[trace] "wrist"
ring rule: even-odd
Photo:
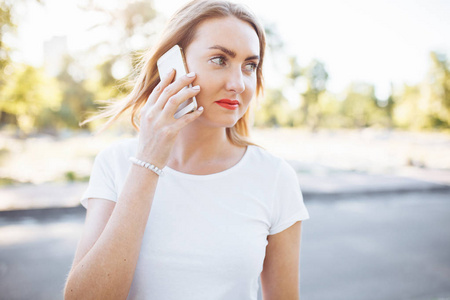
[[[136,165],[147,169],[153,172],[159,176],[163,176],[164,174],[163,170],[157,166],[152,163],[148,161],[143,160],[136,157],[129,157],[129,159],[132,163]]]

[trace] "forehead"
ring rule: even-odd
[[[230,49],[234,51],[238,54],[247,55],[259,55],[259,39],[254,28],[248,23],[234,17],[226,17],[222,18],[213,18],[204,21],[197,26],[195,36],[190,46],[208,48],[215,45],[219,45]]]

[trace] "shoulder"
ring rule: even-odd
[[[129,157],[135,155],[138,141],[137,138],[129,138],[116,141],[104,147],[96,156],[94,165],[102,166],[102,168],[106,169],[113,173],[117,171],[123,172],[128,166]]]
[[[296,174],[296,173],[292,166],[284,159],[276,155],[271,153],[267,150],[259,146],[251,145],[247,147],[249,152],[250,150],[249,157],[252,164],[259,166],[275,174],[286,174],[291,176]]]
[[[129,156],[134,155],[137,148],[137,142],[138,142],[137,138],[126,138],[128,139],[123,139],[114,142],[102,149],[97,155],[97,159],[106,159],[111,160],[120,159],[124,157],[128,158]]]

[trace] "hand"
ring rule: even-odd
[[[166,165],[176,138],[180,130],[200,116],[203,111],[203,107],[199,107],[196,111],[185,115],[178,119],[173,118],[176,111],[180,104],[192,97],[197,95],[200,91],[200,86],[183,89],[194,81],[196,76],[194,72],[184,76],[171,83],[175,74],[175,70],[171,70],[160,82],[154,89],[150,95],[141,111],[139,144],[138,145],[137,158],[153,164],[161,169]]]

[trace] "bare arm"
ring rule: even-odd
[[[266,248],[266,256],[264,261],[263,270],[261,274],[261,278],[263,297],[264,300],[299,300],[299,261],[301,230],[301,220],[287,229],[281,232],[268,237],[268,244]]]
[[[126,183],[126,189],[116,205],[104,202],[108,200],[94,199],[89,200],[89,206],[84,235],[78,248],[72,269],[69,275],[65,291],[65,299],[125,299],[129,292],[139,254],[141,244],[158,176],[145,169],[133,166]],[[113,208],[108,221],[106,216],[111,210]]]
[[[89,204],[84,233],[78,247],[72,268],[68,276],[65,289],[65,299],[125,299],[129,293],[139,255],[142,241],[158,180],[158,175],[142,167],[133,165],[130,170],[122,192],[116,204],[112,203],[108,200],[94,199],[89,200]],[[141,111],[141,131],[137,154],[138,158],[152,163],[161,168],[165,166],[177,135],[182,128],[200,116],[201,111],[197,111],[175,120],[173,116],[178,106],[187,99],[198,94],[199,90],[182,88],[193,81],[194,77],[182,77],[169,86],[175,72],[171,72],[154,90]]]

